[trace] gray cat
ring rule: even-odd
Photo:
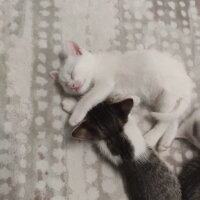
[[[139,129],[136,132],[134,121],[128,116],[133,104],[133,99],[127,99],[117,103],[102,102],[104,103],[99,104],[87,113],[87,115],[81,123],[77,126],[75,128],[72,133],[73,137],[83,140],[88,140],[95,141],[101,153],[109,159],[120,171],[124,179],[124,183],[129,199],[134,200],[181,200],[181,195],[180,186],[176,177],[170,172],[166,166],[158,157],[153,150],[148,147]]]
[[[184,166],[182,171],[179,176],[180,184],[181,182],[182,198],[184,200],[200,200],[200,156],[197,157],[190,161]],[[190,132],[190,138],[193,138],[193,141],[195,138],[195,142],[194,145],[198,147],[200,146],[200,123],[195,122],[193,125],[193,130],[194,131]]]

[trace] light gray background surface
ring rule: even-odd
[[[61,109],[60,105],[61,99],[60,95],[49,76],[48,72],[59,67],[57,54],[64,46],[66,40],[74,40],[84,47],[92,51],[107,50],[119,50],[124,51],[129,50],[154,48],[169,52],[183,60],[190,76],[194,80],[197,87],[196,91],[200,91],[200,0],[194,0],[33,0],[0,0],[0,128],[0,200],[96,200],[109,200],[113,199],[122,200],[126,199],[121,181],[117,174],[112,169],[99,159],[88,144],[70,141],[68,137],[64,138],[64,127],[67,116]],[[168,162],[169,167],[175,172],[179,171],[183,160],[192,158],[194,152],[175,141],[171,150],[162,155]],[[198,106],[197,100],[192,106]],[[70,136],[70,130],[65,132]]]

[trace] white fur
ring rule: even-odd
[[[85,53],[84,55],[80,56],[68,56],[67,61],[64,67],[61,68],[59,72],[59,81],[66,93],[76,95],[80,95],[85,94],[92,85],[94,73],[92,66],[96,65],[94,63],[94,57],[89,53]],[[78,82],[80,86],[83,86],[77,91],[70,89],[69,85],[74,84],[76,84]],[[84,65],[86,64],[87,66],[85,67]]]
[[[77,102],[74,98],[70,97],[66,97],[68,98],[64,98],[62,102],[62,106],[65,111],[69,113],[71,113]]]
[[[177,104],[179,105],[174,109],[172,113],[163,113],[151,112],[152,117],[153,117],[158,120],[164,121],[168,121],[175,120],[183,113],[184,113],[184,112],[187,108],[190,103],[191,99],[190,100],[190,96],[188,96],[183,99],[181,98],[179,99]]]
[[[134,51],[123,53],[102,53],[94,54],[83,52],[82,55],[76,56],[69,56],[64,67],[60,70],[59,78],[66,92],[73,94],[78,94],[83,96],[76,106],[68,122],[73,126],[81,121],[89,110],[108,97],[114,97],[118,95],[121,97],[134,96],[138,96],[142,102],[155,107],[157,112],[152,112],[152,114],[158,121],[157,129],[162,136],[170,124],[171,121],[177,120],[184,113],[190,102],[191,97],[192,83],[184,68],[183,64],[175,59],[170,55],[153,50],[145,50],[141,51]],[[79,90],[75,91],[70,90],[66,85],[73,84],[81,86]],[[161,133],[162,126],[162,119],[166,124]],[[148,135],[149,138],[153,137],[153,129]],[[73,72],[73,79],[68,75]],[[161,127],[160,132],[159,127]]]
[[[128,138],[134,148],[134,152],[135,160],[141,161],[145,161],[148,157],[148,150],[147,145],[145,141],[142,133],[137,126],[134,119],[133,118],[129,116],[129,120],[128,121],[125,125],[124,128],[124,132]]]
[[[104,140],[103,140],[101,141],[100,141],[96,143],[99,149],[103,155],[107,158],[114,164],[118,166],[122,161],[120,157],[121,156],[116,156],[112,155],[106,144]]]

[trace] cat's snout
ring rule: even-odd
[[[76,90],[76,91],[80,89],[81,85],[82,84],[78,81],[75,81],[75,82],[69,85],[69,86],[72,90]]]
[[[75,88],[75,84],[71,84],[68,86],[72,89]]]

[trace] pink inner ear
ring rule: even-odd
[[[82,53],[79,46],[74,42],[72,41],[68,41],[67,44],[67,50],[69,55],[73,56],[82,55]]]
[[[52,78],[55,80],[58,80],[58,72],[56,71],[51,71],[49,74],[51,77]]]

